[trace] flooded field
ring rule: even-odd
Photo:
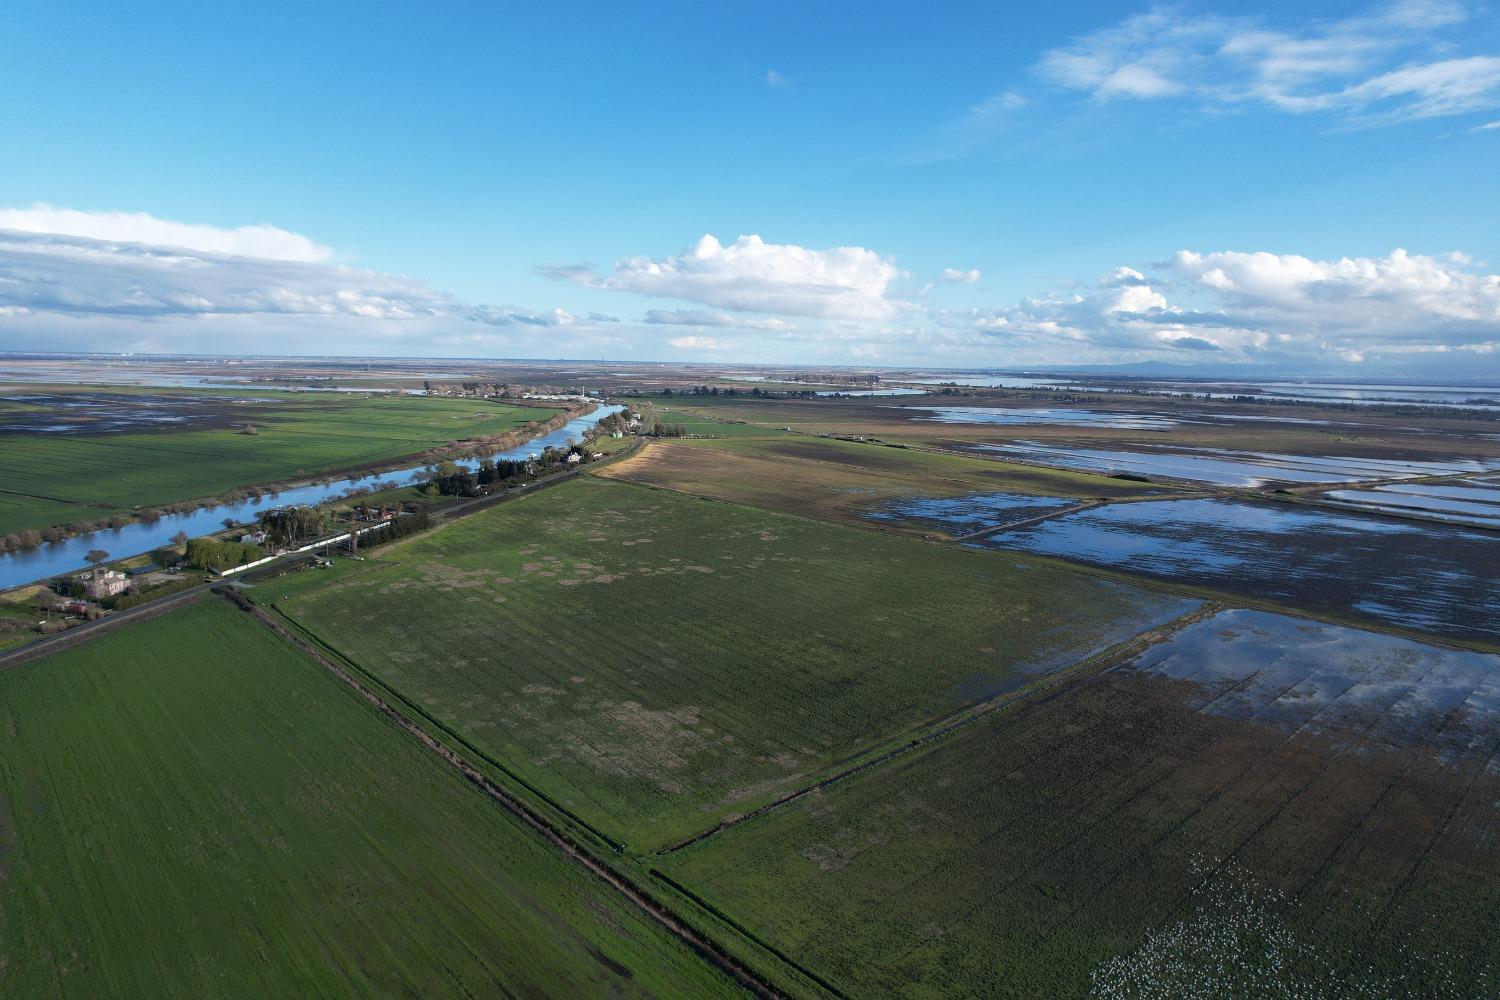
[[[1278,483],[1297,484],[1353,482],[1364,480],[1485,472],[1500,467],[1500,461],[1459,459],[1444,461],[1377,459],[1331,456],[1306,456],[1261,452],[1241,452],[1224,449],[1142,445],[1139,450],[1093,448],[1019,441],[1009,444],[980,446],[982,450],[1009,458],[1091,472],[1128,473],[1221,486],[1259,486]]]
[[[854,996],[888,995],[887,983],[901,981],[904,996],[1088,996],[1112,998],[1353,997],[1449,998],[1494,996],[1500,969],[1493,933],[1500,911],[1495,850],[1500,659],[1259,612],[1227,611],[1187,628],[1124,665],[1092,675],[890,762],[664,860],[669,875]]]
[[[226,426],[254,418],[256,406],[275,401],[251,397],[237,398],[214,396],[123,394],[100,392],[96,393],[24,393],[0,396],[0,433],[55,434],[97,434],[134,432],[189,425],[202,428]]]
[[[1329,499],[1355,504],[1375,510],[1399,513],[1412,513],[1454,522],[1500,527],[1500,486],[1480,480],[1461,480],[1444,484],[1388,484],[1365,490],[1334,490],[1324,494]]]
[[[904,499],[887,504],[866,516],[874,520],[911,521],[933,525],[957,536],[1016,522],[1078,504],[1079,499],[1030,495],[1002,492],[985,492],[956,497]]]
[[[1420,385],[1399,383],[1264,381],[1231,382],[1220,380],[1143,379],[1123,381],[1118,379],[1060,375],[1055,377],[1009,376],[975,376],[907,379],[908,384],[950,385],[1017,389],[1044,388],[1080,392],[1114,393],[1143,391],[1213,399],[1251,399],[1264,402],[1281,403],[1381,406],[1400,405],[1452,409],[1500,410],[1500,387],[1491,382],[1456,385]]]
[[[1323,511],[1272,503],[1209,499],[1116,504],[1066,515],[974,543],[1056,556],[1179,582],[1198,582],[1208,587],[1291,603],[1316,612],[1352,614],[1441,635],[1500,641],[1500,588],[1495,587],[1496,567],[1500,565],[1500,535],[1452,526],[1391,521],[1350,513]]]
[[[1500,729],[1500,656],[1448,649],[1365,631],[1250,610],[1231,610],[1194,624],[1122,668],[1189,683],[1184,696],[1196,710],[1212,715],[1273,726],[1286,733],[1321,736],[1344,748],[1397,751],[1413,747],[1427,748],[1437,760],[1454,763],[1489,754]]]
[[[1167,381],[1152,384],[1148,387],[1180,391],[1193,395],[1227,399],[1248,397],[1263,401],[1314,404],[1322,403],[1365,406],[1384,405],[1400,405],[1450,409],[1500,410],[1500,387],[1492,384],[1476,384],[1463,386],[1415,385],[1395,383],[1283,382],[1264,382],[1248,384]]]
[[[1180,421],[1163,415],[1064,408],[1006,408],[950,406],[946,407],[923,407],[918,412],[931,415],[919,419],[958,424],[985,424],[1005,426],[1018,426],[1038,424],[1070,425],[1135,430],[1166,430],[1179,425]]]

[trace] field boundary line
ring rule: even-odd
[[[1056,518],[1104,506],[1109,501],[1092,501],[1052,511],[1014,522],[994,526],[960,536],[951,536],[949,540],[954,543],[965,543],[1011,530],[1025,527]]]
[[[410,714],[419,718],[442,733],[459,746],[488,765],[574,825],[585,831],[617,854],[626,854],[628,847],[581,818],[503,763],[440,720],[434,717],[417,702],[308,628],[288,615],[273,604],[273,608],[282,625],[304,640],[315,645],[326,655],[339,661],[366,682],[401,704]]]
[[[996,712],[1014,707],[1117,665],[1164,641],[1177,632],[1223,611],[1227,606],[1206,600],[1203,605],[1157,626],[1123,640],[1080,660],[1053,671],[1020,688],[1002,692],[915,727],[916,733],[904,742],[881,752],[881,746],[889,746],[888,740],[855,757],[858,762],[748,812],[721,821],[717,824],[656,851],[656,856],[665,857],[702,842],[730,828],[765,815],[806,796],[941,740]],[[861,761],[857,757],[876,754]]]
[[[685,922],[625,876],[596,859],[590,852],[495,782],[356,678],[289,630],[239,592],[226,589],[214,589],[236,607],[297,648],[454,769],[467,780],[574,861],[622,895],[730,979],[758,997],[777,998],[782,995],[759,974],[735,958],[721,946]]]
[[[29,493],[22,491],[0,489],[0,494],[8,496],[16,496],[47,501],[66,505],[81,506],[93,506],[91,502],[82,500]],[[117,510],[122,508],[110,505],[100,510]]]
[[[847,1000],[848,995],[818,974],[808,969],[713,904],[657,868],[653,867],[647,872],[651,877],[663,883],[717,919],[725,923],[751,942],[841,1000]]]

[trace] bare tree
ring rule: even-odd
[[[85,560],[97,568],[98,565],[108,560],[110,554],[106,551],[101,549],[94,549],[85,554]]]

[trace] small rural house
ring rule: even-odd
[[[113,570],[83,574],[84,591],[87,596],[94,599],[100,599],[114,596],[123,592],[129,587],[130,581],[126,574]]]

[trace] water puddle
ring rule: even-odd
[[[1291,734],[1324,736],[1343,746],[1390,750],[1425,748],[1442,761],[1453,762],[1491,752],[1500,729],[1500,656],[1447,649],[1351,628],[1306,621],[1259,611],[1229,610],[1188,627],[1121,668],[1191,683],[1193,707],[1206,714],[1264,724]]]
[[[916,412],[933,415],[919,417],[919,419],[945,423],[1013,426],[1043,424],[1099,427],[1115,429],[1154,430],[1167,430],[1179,425],[1181,421],[1164,415],[1063,408],[999,408],[952,406],[912,408]]]
[[[948,498],[926,498],[904,499],[888,503],[865,516],[873,520],[906,521],[934,525],[953,535],[963,535],[1020,521],[1078,504],[1076,499],[997,492],[988,492]]]
[[[1378,486],[1365,490],[1334,490],[1323,494],[1330,499],[1380,511],[1422,515],[1455,522],[1500,527],[1500,487],[1476,481],[1461,481],[1448,484],[1395,484]]]
[[[1500,586],[1495,585],[1500,561],[1500,535],[1453,526],[1381,520],[1352,512],[1314,511],[1266,502],[1207,499],[1114,504],[1061,516],[973,543],[984,547],[1013,549],[1076,560],[1176,582],[1190,583],[1284,601],[1315,611],[1361,614],[1398,625],[1449,635],[1500,639]]]
[[[1481,472],[1500,467],[1500,461],[1459,459],[1444,461],[1373,459],[1332,456],[1305,456],[1220,449],[1142,445],[1140,450],[1100,449],[1019,441],[1009,444],[979,446],[982,450],[1025,461],[1091,472],[1126,473],[1223,486],[1259,486],[1277,483],[1302,484],[1353,482],[1363,480]]]

